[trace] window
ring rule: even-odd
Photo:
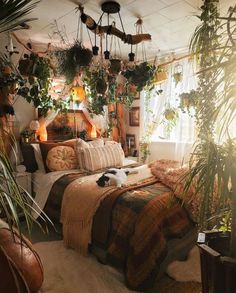
[[[144,134],[148,132],[147,130],[152,128],[151,141],[158,141],[162,140],[174,142],[178,142],[193,143],[195,138],[194,112],[184,113],[179,109],[180,101],[179,95],[184,92],[189,92],[193,89],[196,89],[197,84],[197,80],[194,69],[193,63],[187,59],[168,65],[168,78],[166,82],[155,86],[155,88],[151,93],[149,99],[148,98],[149,93],[144,93],[144,99],[141,99],[143,110],[143,118],[142,133]],[[178,114],[178,118],[176,123],[169,123],[164,116],[164,112],[167,108],[171,109],[175,109]],[[174,79],[174,75],[176,72],[181,73],[182,76],[178,82]],[[163,91],[160,95],[156,93],[161,90]],[[154,123],[155,127],[149,126]],[[194,111],[192,108],[190,111]]]

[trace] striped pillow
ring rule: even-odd
[[[104,145],[104,141],[102,139],[98,139],[91,141],[87,142],[79,138],[76,141],[75,147],[75,151],[77,155],[77,159],[78,163],[80,169],[85,169],[84,164],[84,160],[82,155],[81,157],[81,150],[86,148],[103,147]]]
[[[124,153],[122,148],[120,144],[113,144],[115,145],[101,147],[91,148],[86,148],[79,150],[79,154],[78,154],[83,162],[83,168],[89,171],[94,171],[108,167],[119,167],[123,166],[124,157]]]

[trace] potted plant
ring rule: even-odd
[[[233,37],[232,24],[236,7],[230,8],[228,17],[220,18],[217,9],[218,0],[205,0],[201,8],[202,12],[200,18],[203,22],[195,31],[191,40],[191,50],[198,57],[200,68],[198,75],[199,81],[198,91],[199,95],[195,105],[198,136],[190,161],[190,168],[185,178],[185,191],[191,194],[191,200],[197,199],[199,203],[199,227],[201,231],[208,230],[221,226],[222,215],[226,215],[232,219],[229,233],[205,233],[206,238],[201,241],[200,249],[203,293],[214,292],[224,292],[231,293],[236,292],[236,285],[235,281],[236,275],[236,144],[235,139],[230,136],[230,128],[236,110],[235,105],[236,94],[235,89],[235,82],[236,74],[234,61],[236,60],[235,49],[235,42]],[[223,35],[219,32],[225,29],[227,33]],[[220,124],[221,126],[217,137],[217,128]],[[227,138],[224,143],[220,143],[225,136]]]
[[[130,71],[131,70],[126,70],[124,74],[124,77],[127,78],[128,82],[129,83],[134,85],[137,86],[137,91],[139,92],[143,90],[145,88],[144,87],[148,86],[153,83],[154,78],[156,70],[156,68],[155,66],[150,64],[147,62],[143,62],[138,65],[136,65],[134,70]]]
[[[59,75],[65,76],[67,84],[71,84],[79,73],[81,69],[81,67],[87,67],[90,63],[92,60],[92,52],[90,49],[83,47],[82,43],[77,41],[74,44],[68,48],[64,49],[60,49],[53,52],[53,54],[56,58],[58,65],[57,67]]]
[[[158,84],[159,83],[161,83],[167,80],[168,78],[167,74],[166,69],[164,66],[160,65],[157,68],[155,75],[155,77],[154,82]]]
[[[195,90],[191,90],[190,92],[184,92],[179,95],[180,99],[180,102],[179,107],[183,113],[187,113],[191,115],[191,109],[194,109],[196,106],[197,101],[200,99],[199,92]]]
[[[1,274],[0,291],[8,293],[11,292],[35,292],[39,290],[43,280],[42,267],[38,256],[33,250],[32,246],[27,239],[25,239],[21,233],[21,223],[19,219],[19,214],[23,214],[26,220],[28,230],[30,230],[34,221],[30,211],[32,209],[29,203],[33,200],[27,193],[23,193],[20,187],[17,183],[9,159],[9,153],[10,145],[14,144],[14,140],[9,130],[8,118],[5,111],[0,118],[0,196],[0,205],[1,217],[4,213],[7,224],[0,221],[0,268]],[[24,17],[35,7],[37,2],[28,0],[17,0],[9,1],[5,0],[0,3],[1,9],[1,14],[0,33],[5,32],[12,31],[19,28],[21,24],[30,21]],[[41,216],[41,219],[45,220],[45,217]],[[32,269],[32,264],[34,267],[34,272]],[[1,64],[2,66],[2,57]]]

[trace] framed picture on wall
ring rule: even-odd
[[[129,112],[129,122],[130,126],[139,126],[140,114],[140,108],[138,107],[132,107]]]
[[[126,143],[128,147],[128,149],[135,148],[136,148],[135,134],[126,134]]]

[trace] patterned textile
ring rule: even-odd
[[[52,148],[60,146],[68,146],[74,149],[75,145],[75,140],[70,140],[66,141],[58,143],[54,143],[40,142],[40,148],[43,161],[44,166],[47,173],[51,171],[49,169],[46,162],[48,153]]]
[[[47,166],[50,171],[59,171],[75,169],[77,168],[77,161],[74,149],[72,147],[64,146],[58,146],[53,148],[48,152],[46,162]]]
[[[75,148],[77,159],[79,166],[80,169],[85,169],[84,165],[85,165],[83,156],[81,156],[81,150],[85,148],[103,147],[104,145],[104,141],[102,139],[98,139],[91,141],[87,142],[79,138],[76,141]]]
[[[53,185],[51,189],[46,203],[44,209],[44,211],[50,218],[58,223],[60,222],[60,218],[62,201],[64,191],[69,184],[80,177],[83,176],[87,175],[86,173],[77,171],[79,173],[75,173],[67,174],[59,178]]]
[[[116,200],[112,199],[113,203],[109,207],[109,198],[107,197],[100,206],[94,218],[93,231],[93,242],[97,245],[108,249],[108,262],[125,268],[125,274],[127,283],[130,288],[137,290],[143,290],[150,286],[158,271],[158,268],[167,254],[167,243],[168,239],[176,237],[181,237],[192,227],[192,223],[189,219],[187,213],[173,196],[171,191],[161,183],[157,183],[144,187],[129,191],[119,196]],[[103,224],[111,219],[111,223]],[[105,204],[105,208],[101,207]]]
[[[78,152],[84,168],[85,170],[94,171],[104,168],[111,167],[119,167],[123,166],[124,157],[124,153],[120,144],[116,144],[112,145],[103,147],[89,148],[80,149]]]

